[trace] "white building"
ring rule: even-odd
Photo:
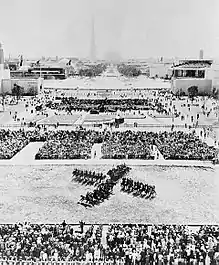
[[[209,94],[212,92],[213,88],[218,89],[219,87],[219,64],[218,64],[212,60],[199,59],[195,60],[189,60],[180,60],[178,65],[173,66],[173,73],[171,85],[172,92],[184,92],[188,95],[188,88],[192,86],[197,86],[200,94]]]
[[[2,80],[10,78],[10,71],[9,69],[5,69],[4,60],[4,53],[1,42],[0,44],[0,93],[1,95],[3,91],[2,90]]]

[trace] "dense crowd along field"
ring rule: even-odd
[[[28,131],[21,130],[17,131],[4,130],[0,130],[0,159],[10,159],[21,150],[30,142],[41,141],[45,142],[43,146],[38,152],[35,157],[37,159],[87,159],[91,158],[91,152],[92,148],[95,143],[102,143],[101,151],[103,159],[145,159],[143,160],[153,159],[152,150],[153,145],[157,146],[164,158],[164,159],[191,160],[211,160],[215,158],[217,153],[216,148],[209,146],[193,133],[177,132],[162,132],[156,133],[152,132],[130,131],[131,130],[120,132],[110,132],[106,130],[102,132],[80,128],[73,131],[60,130],[56,131],[42,131],[38,130]]]
[[[81,99],[69,97],[70,98],[60,98],[61,102],[61,103],[58,104],[53,102],[52,101],[48,102],[46,106],[52,109],[59,110],[66,110],[67,113],[71,113],[71,111],[90,111],[95,110],[101,112],[122,110],[123,111],[128,109],[139,110],[154,110],[159,113],[162,113],[167,114],[169,110],[167,109],[163,103],[159,102],[158,98],[157,100],[149,99],[116,99]]]
[[[21,223],[0,225],[0,258],[4,261],[22,261],[45,262],[49,261],[58,262],[65,261],[69,262],[74,261],[95,263],[96,262],[109,262],[112,264],[127,264],[134,265],[157,264],[218,264],[219,258],[219,226],[198,226],[194,227],[182,225],[158,225],[136,224],[122,224],[98,225],[87,225],[81,220],[80,226],[68,224],[64,221],[60,224],[39,224]]]
[[[124,132],[114,132],[106,137],[106,140],[103,144],[103,158],[132,159],[151,159],[151,146],[156,145],[165,159],[205,160],[210,160],[214,158],[216,154],[216,148],[210,147],[205,143],[201,141],[198,137],[191,133],[190,134],[182,132],[162,132],[158,133],[150,132],[140,132],[126,131]]]

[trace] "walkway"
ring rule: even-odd
[[[28,165],[33,163],[35,159],[35,155],[38,151],[43,145],[45,143],[41,142],[33,142],[35,143],[30,143],[25,147],[11,159],[9,161],[11,165],[18,165],[16,164]]]
[[[104,225],[102,231],[101,243],[105,248],[107,245],[107,241],[106,236],[107,238],[108,227],[109,229],[108,225]]]
[[[43,166],[60,165],[64,166],[73,165],[113,165],[113,166],[124,163],[129,166],[160,166],[181,167],[202,167],[215,168],[216,166],[210,161],[185,160],[143,160],[131,159],[127,160],[105,159],[88,159],[62,160],[33,160],[33,153],[32,155],[32,159],[29,159],[29,153],[25,158],[17,159],[15,161],[15,157],[10,160],[0,160],[0,166],[14,165],[18,165]],[[35,154],[37,151],[36,149]]]
[[[163,156],[156,145],[153,145],[152,152],[153,155],[155,160],[165,160]]]
[[[79,126],[83,124],[86,116],[87,116],[87,113],[85,112],[83,112],[80,117],[74,124]]]
[[[92,146],[91,154],[91,158],[94,159],[101,159],[102,155],[102,150],[101,152],[102,147],[102,143],[97,143]]]
[[[214,134],[216,134],[216,132],[215,131],[211,132],[209,132],[209,136],[204,137],[204,132],[202,128],[197,128],[195,131],[196,135],[198,136],[200,140],[206,143],[208,144],[206,145],[213,146],[217,148],[217,143],[216,146],[215,145],[215,141],[216,137],[215,139]],[[203,134],[201,138],[200,133],[200,132],[203,131]],[[206,134],[208,134],[207,132]]]
[[[6,124],[14,122],[13,118],[12,117],[14,114],[16,110],[20,118],[20,113],[23,113],[25,111],[25,107],[24,107],[23,103],[19,103],[15,105],[6,105],[5,111],[4,112],[0,112],[0,123],[2,124]],[[10,113],[11,111],[11,115]]]

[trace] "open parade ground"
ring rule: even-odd
[[[100,172],[105,172],[112,167],[100,165],[96,166],[87,165],[85,166],[64,166],[60,165],[48,166],[39,166],[0,166],[0,177],[1,199],[0,209],[1,213],[0,220],[1,223],[10,223],[25,220],[35,223],[54,223],[61,222],[63,218],[72,223],[76,223],[82,219],[88,223],[165,223],[191,223],[195,224],[204,223],[206,224],[219,222],[219,197],[218,190],[219,188],[218,169],[187,167],[138,166],[131,166],[131,170],[127,176],[140,181],[151,184],[156,186],[157,196],[155,199],[151,200],[140,198],[136,198],[131,195],[121,191],[120,182],[116,185],[110,198],[99,205],[92,208],[87,208],[76,203],[80,200],[80,195],[92,190],[93,186],[86,186],[72,180],[72,171],[77,168]]]

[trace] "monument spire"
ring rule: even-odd
[[[90,54],[90,59],[93,61],[97,60],[96,59],[96,52],[95,37],[95,26],[94,17],[92,17],[91,32],[91,39]]]
[[[1,42],[0,45],[0,81],[1,83],[1,79],[3,75],[4,69],[4,53],[3,48]]]
[[[4,53],[1,42],[0,44],[0,65],[4,65]]]

